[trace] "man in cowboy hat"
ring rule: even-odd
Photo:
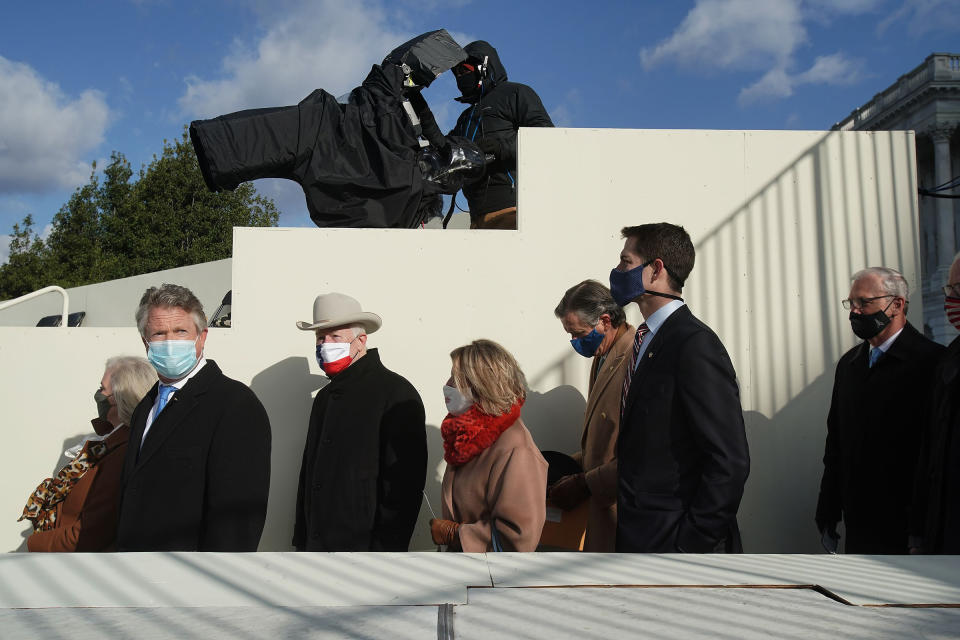
[[[319,295],[314,301],[313,322],[297,322],[298,328],[316,334],[316,357],[331,382],[317,393],[312,409],[300,473],[293,546],[302,551],[406,551],[419,513],[426,474],[427,456],[424,407],[417,391],[406,379],[382,366],[377,349],[367,349],[367,336],[381,327],[381,317],[362,310],[359,301],[338,292]]]

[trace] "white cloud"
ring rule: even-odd
[[[807,0],[806,4],[814,11],[824,10],[842,14],[854,14],[871,12],[879,8],[884,4],[884,0]]]
[[[830,55],[817,57],[812,66],[804,72],[793,74],[779,67],[770,70],[760,80],[740,91],[739,100],[740,104],[747,104],[766,99],[786,98],[792,95],[797,87],[812,84],[841,85],[854,84],[863,77],[863,61],[851,59],[841,52]]]
[[[674,33],[667,39],[651,49],[641,50],[641,60],[646,68],[672,61],[685,66],[704,66],[725,69],[761,69],[773,62],[782,66],[806,39],[798,0],[698,0]]]
[[[77,186],[89,176],[89,164],[83,157],[102,142],[110,115],[110,110],[101,91],[88,90],[75,97],[65,95],[58,85],[44,79],[30,66],[0,57],[0,138],[0,193],[34,193]]]
[[[230,52],[221,62],[222,77],[215,79],[193,76],[186,79],[187,89],[179,100],[180,108],[190,117],[210,117],[243,109],[295,104],[316,88],[322,88],[334,95],[340,95],[359,85],[373,64],[379,63],[394,47],[415,35],[396,28],[385,7],[377,2],[346,2],[339,0],[320,0],[316,2],[283,2],[280,7],[258,12],[264,22],[265,34],[257,43],[235,41]]]
[[[759,100],[788,98],[802,85],[851,84],[862,79],[863,61],[852,59],[842,52],[817,57],[807,70],[796,73],[798,53],[809,41],[806,25],[810,22],[829,23],[834,18],[875,11],[883,4],[883,0],[697,0],[695,5],[670,37],[651,48],[644,48],[639,55],[646,69],[671,62],[681,66],[734,71],[755,70],[762,72],[761,78],[740,91],[739,102],[745,105]]]
[[[956,0],[904,0],[900,6],[880,23],[877,28],[878,35],[882,35],[893,25],[902,22],[906,24],[908,35],[916,37],[935,32],[957,32],[960,28],[960,12],[957,11]]]

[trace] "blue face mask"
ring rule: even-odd
[[[640,297],[646,294],[674,300],[684,300],[680,297],[672,294],[646,290],[642,278],[643,270],[655,260],[650,260],[641,265],[627,271],[611,270],[610,277],[610,291],[617,304],[623,307]]]
[[[654,261],[650,260],[635,268],[625,271],[620,271],[614,268],[610,274],[610,289],[612,296],[618,305],[622,307],[628,304],[646,293],[642,278],[642,273],[645,268]]]
[[[168,340],[148,343],[147,359],[154,367],[160,376],[170,380],[179,380],[194,368],[198,360],[196,352],[196,341],[184,340]]]
[[[579,338],[571,339],[570,341],[575,351],[585,357],[593,357],[604,338],[604,334],[599,333],[595,328],[590,333]]]

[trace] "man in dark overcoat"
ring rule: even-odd
[[[827,426],[823,473],[815,518],[824,546],[833,551],[838,539],[836,527],[842,518],[846,533],[845,552],[861,554],[904,554],[908,552],[908,529],[914,477],[923,427],[929,414],[929,395],[935,367],[944,347],[924,337],[906,319],[909,291],[906,280],[896,269],[873,267],[854,273],[849,297],[842,303],[850,312],[851,329],[863,342],[845,353],[838,362]]]
[[[618,515],[616,548],[617,552],[739,552],[743,550],[736,518],[749,470],[749,455],[735,369],[722,343],[713,331],[693,315],[680,296],[685,281],[694,266],[695,251],[689,235],[682,227],[664,222],[623,228],[625,241],[618,266],[610,272],[611,293],[619,305],[636,302],[645,321],[637,330],[623,388],[621,421],[617,445],[618,465]]]
[[[381,317],[363,310],[358,300],[338,292],[318,296],[314,301],[313,322],[297,322],[299,329],[315,332],[317,361],[331,381],[315,397],[301,466],[293,544],[298,551],[406,551],[418,516],[426,477],[427,455],[424,408],[418,392],[405,378],[387,369],[381,362],[377,349],[367,349],[367,336],[381,327]]]
[[[912,512],[912,532],[911,552],[960,555],[960,336],[951,342],[933,375],[930,420],[927,425],[918,466],[914,505]],[[955,329],[960,330],[960,253],[952,263],[944,290],[944,309],[948,320]]]
[[[159,381],[135,409],[132,417],[129,443],[122,475],[117,544],[119,551],[256,551],[265,522],[270,478],[271,431],[265,409],[249,387],[224,375],[215,362],[203,356],[208,324],[201,303],[188,288],[166,284],[146,290],[135,317],[150,361],[158,373]]]

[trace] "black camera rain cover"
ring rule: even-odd
[[[406,65],[410,70],[410,74],[416,84],[427,88],[437,76],[467,59],[467,54],[453,39],[445,29],[441,29],[420,35],[397,47],[384,59],[384,63],[390,62],[399,66]]]

